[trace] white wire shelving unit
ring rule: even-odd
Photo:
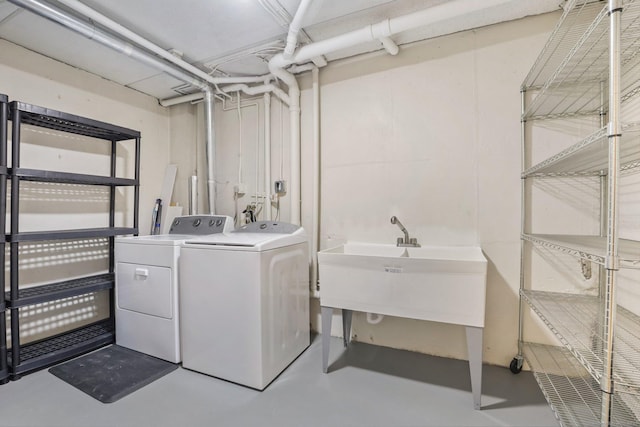
[[[522,198],[521,273],[518,353],[509,366],[514,373],[519,372],[526,360],[562,426],[625,426],[640,425],[640,316],[618,305],[616,295],[621,269],[640,269],[640,241],[619,238],[619,181],[622,174],[640,172],[640,122],[622,123],[620,110],[640,92],[640,0],[568,0],[558,24],[522,85]],[[536,178],[561,179],[596,176],[599,180],[600,218],[600,235],[542,234],[533,232],[531,185]],[[574,258],[584,265],[597,264],[596,287],[589,295],[579,291],[554,292],[536,289],[535,269],[541,267],[532,261],[531,254],[537,249]],[[528,128],[543,120],[560,121],[582,116],[599,116],[600,127],[577,143],[535,164],[531,163],[538,136]],[[526,340],[523,328],[525,307],[529,308],[555,336],[559,345],[536,344]]]

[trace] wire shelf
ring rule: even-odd
[[[522,173],[522,178],[534,177],[591,176],[606,175],[608,171],[608,153],[609,145],[607,128],[601,128],[580,142],[528,169]],[[622,130],[622,137],[620,147],[620,158],[621,170],[630,171],[640,166],[640,150],[637,149],[640,142],[640,123],[635,122],[623,125]]]
[[[565,348],[529,343],[524,343],[523,349],[525,359],[533,371],[536,379],[544,395],[562,426],[569,427],[600,426],[600,417],[603,394],[599,385]],[[609,425],[626,427],[638,425],[639,420],[636,414],[639,406],[638,396],[624,393],[617,393],[611,396],[612,402],[611,421]]]
[[[603,368],[605,342],[603,336],[603,317],[600,299],[592,296],[524,290],[520,294],[561,342],[591,375],[596,381],[600,381]],[[613,355],[614,365],[614,378],[616,390],[640,394],[640,355],[636,349],[640,347],[640,317],[618,305],[617,309],[615,350]]]
[[[600,113],[603,108],[601,98],[605,100],[604,112],[607,108],[608,93],[603,93],[608,86],[609,60],[609,30],[608,7],[606,2],[583,0],[574,0],[569,3],[559,23],[523,84],[523,90],[536,90],[537,94],[524,113],[523,119],[528,120],[547,118],[557,118]],[[640,38],[636,37],[640,28],[640,2],[633,0],[624,0],[621,27],[621,97],[622,103],[640,90]]]
[[[522,239],[539,246],[548,248],[599,264],[604,266],[606,258],[606,237],[594,236],[568,235],[523,234]],[[640,268],[640,242],[632,240],[622,239],[618,239],[618,252],[620,267],[625,268],[636,269]]]

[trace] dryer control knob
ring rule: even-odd
[[[260,229],[265,229],[267,228],[267,224],[261,224],[260,227]]]
[[[201,219],[195,219],[193,222],[193,227],[198,227],[201,223]]]

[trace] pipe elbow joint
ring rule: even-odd
[[[371,32],[371,39],[378,39],[387,38],[392,35],[390,21],[391,20],[387,19],[376,24],[372,24],[370,28]]]

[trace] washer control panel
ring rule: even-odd
[[[173,221],[168,234],[201,235],[221,233],[225,230],[225,224],[230,218],[226,216],[208,215],[194,215],[190,216],[176,217]]]
[[[275,221],[257,221],[245,225],[241,227],[234,231],[235,232],[267,233],[292,234],[298,230],[300,226],[288,223]]]

